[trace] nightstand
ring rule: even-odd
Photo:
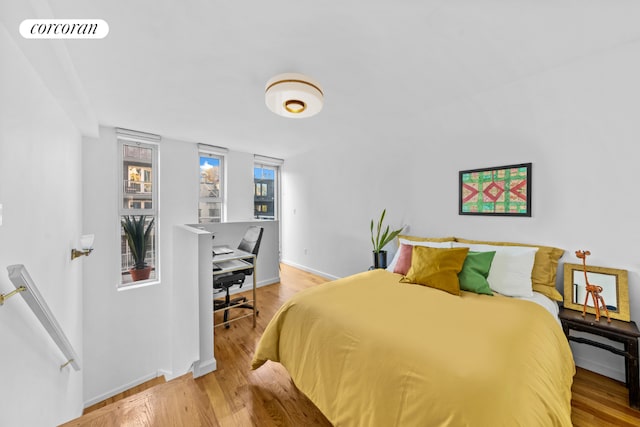
[[[585,317],[581,316],[583,312],[560,308],[559,317],[567,340],[594,346],[611,352],[618,355],[625,357],[625,371],[626,385],[629,390],[629,405],[637,410],[640,406],[640,388],[638,342],[640,332],[635,322],[628,322],[612,319],[610,324],[605,316],[601,316],[599,323],[595,319],[595,315],[587,313]],[[606,338],[624,344],[624,350],[602,343],[585,338],[570,335],[570,330],[585,332]]]

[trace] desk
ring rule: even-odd
[[[569,341],[587,344],[606,350],[618,355],[625,357],[625,371],[626,385],[629,390],[629,403],[632,408],[639,408],[640,399],[638,339],[640,334],[635,322],[626,322],[613,319],[609,324],[605,316],[601,316],[600,322],[595,321],[595,315],[589,314],[583,317],[582,312],[561,308],[559,314],[564,333]],[[622,350],[607,344],[584,338],[570,335],[570,330],[581,331],[604,337],[610,340],[624,344],[624,349]]]
[[[243,251],[235,248],[232,252],[213,256],[213,277],[223,274],[253,268],[252,281],[253,294],[252,299],[248,299],[245,303],[253,305],[253,309],[251,314],[246,314],[214,326],[215,327],[241,319],[246,317],[253,316],[253,326],[255,329],[256,323],[256,316],[257,312],[256,301],[256,264],[255,255],[249,252]],[[226,311],[234,307],[226,307],[214,311],[214,313]],[[214,251],[222,247],[219,246],[213,246]],[[253,264],[250,262],[247,260],[252,260]]]

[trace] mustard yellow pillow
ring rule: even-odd
[[[542,294],[556,301],[563,301],[563,297],[557,290],[555,286],[558,262],[565,250],[553,247],[527,244],[517,243],[484,241],[456,238],[456,242],[472,244],[486,244],[500,246],[514,246],[535,247],[539,248],[535,256],[534,263],[531,275],[533,290]]]
[[[411,283],[423,285],[448,292],[455,295],[460,295],[460,288],[458,274],[461,270],[469,250],[468,248],[435,248],[419,246],[413,246],[412,253],[411,267],[405,276],[399,281],[405,283]]]

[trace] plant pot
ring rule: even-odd
[[[137,281],[146,280],[149,278],[152,268],[153,267],[149,266],[142,269],[130,269],[129,271],[131,275],[132,281],[136,282]]]
[[[374,264],[374,268],[380,268],[384,269],[387,268],[387,251],[383,250],[384,251],[377,252],[373,252]]]

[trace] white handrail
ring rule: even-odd
[[[61,368],[69,364],[77,371],[81,370],[78,357],[59,324],[46,303],[26,269],[23,264],[17,264],[6,267],[9,273],[9,277],[16,289],[23,297],[26,302],[60,349],[66,358],[67,362],[61,366]]]

